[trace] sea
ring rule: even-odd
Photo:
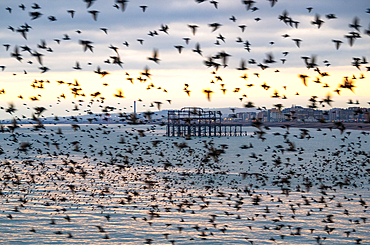
[[[370,244],[370,224],[368,206],[370,202],[370,137],[368,132],[359,130],[317,129],[287,128],[275,127],[267,128],[243,127],[244,136],[200,137],[165,137],[165,127],[157,125],[80,124],[73,127],[66,124],[37,126],[23,125],[13,131],[0,132],[0,244]]]

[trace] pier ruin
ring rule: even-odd
[[[180,110],[174,110],[168,111],[166,135],[169,136],[180,136],[184,137],[197,136],[202,137],[206,136],[210,137],[215,136],[239,136],[243,135],[242,124],[234,123],[226,123],[222,122],[221,111],[204,110],[198,107],[185,107]]]

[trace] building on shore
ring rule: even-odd
[[[315,122],[324,121],[333,122],[337,121],[348,122],[363,122],[367,120],[366,113],[369,113],[368,109],[359,107],[339,108],[332,108],[328,110],[321,110],[310,108],[306,108],[299,106],[294,105],[289,108],[285,108],[281,111],[275,108],[269,109],[262,109],[255,112],[239,112],[235,114],[230,114],[223,119],[226,121],[231,122],[246,123],[250,123],[256,120],[260,120],[262,122],[284,122],[288,121],[303,122]]]

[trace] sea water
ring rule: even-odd
[[[97,243],[134,244],[241,244],[337,244],[370,243],[368,205],[370,201],[369,187],[370,155],[369,135],[365,132],[353,130],[349,131],[308,129],[308,132],[295,128],[286,129],[280,128],[262,129],[265,133],[262,138],[256,132],[260,129],[244,127],[245,136],[221,137],[193,137],[189,140],[179,137],[165,137],[165,128],[157,125],[81,125],[75,130],[69,125],[46,125],[44,129],[36,130],[31,126],[24,125],[13,132],[0,133],[2,154],[0,172],[1,185],[0,208],[0,244],[87,244]],[[26,142],[31,145],[22,148]]]

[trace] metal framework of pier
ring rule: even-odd
[[[221,115],[222,115],[221,111],[206,111],[201,108],[197,107],[185,107],[180,110],[174,110],[168,111],[166,136],[182,136],[184,137],[191,136],[239,136],[243,135],[242,128],[242,124],[230,123],[222,123]]]

